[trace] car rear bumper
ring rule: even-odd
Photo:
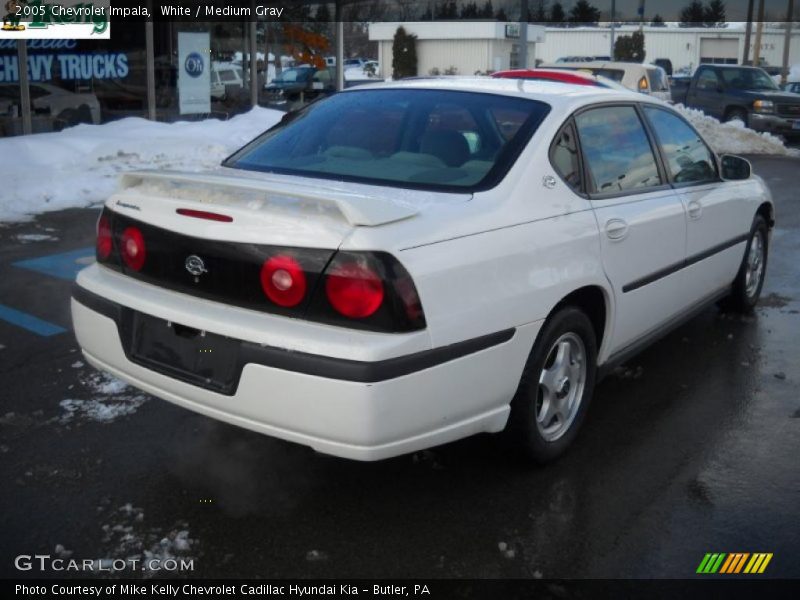
[[[442,349],[429,350],[387,360],[370,362],[335,359],[267,347],[260,356],[243,365],[234,394],[223,394],[150,369],[132,360],[112,311],[126,308],[78,287],[71,303],[76,336],[88,362],[153,395],[212,418],[311,447],[320,452],[357,460],[378,460],[430,447],[482,432],[497,432],[504,428],[509,412],[509,405],[540,323],[531,324]]]

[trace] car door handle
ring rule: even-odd
[[[615,218],[607,221],[605,225],[605,230],[608,237],[613,240],[622,240],[627,234],[628,230],[628,226],[627,222],[621,219]]]
[[[689,216],[692,219],[698,219],[701,217],[703,209],[702,205],[698,201],[692,200],[694,201],[689,202],[687,207]]]

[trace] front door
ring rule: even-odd
[[[612,353],[625,348],[681,311],[681,267],[685,258],[686,234],[685,210],[680,198],[668,184],[654,154],[654,150],[637,109],[632,104],[594,107],[576,114],[575,121],[588,177],[588,189],[600,232],[603,265],[614,292],[616,306],[611,345],[607,346]]]

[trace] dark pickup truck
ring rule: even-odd
[[[723,121],[738,119],[754,130],[764,131],[789,137],[800,137],[800,96],[782,91],[762,68],[741,66],[701,64],[686,86],[674,81],[671,89],[673,102],[694,108]]]

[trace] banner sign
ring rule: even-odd
[[[94,0],[90,1],[76,0],[1,0],[0,11],[4,17],[0,31],[0,40],[14,39],[110,39],[110,19],[114,12],[110,6],[109,0]]]
[[[210,113],[210,33],[198,33],[178,32],[178,78],[179,108],[180,114],[201,113]]]

